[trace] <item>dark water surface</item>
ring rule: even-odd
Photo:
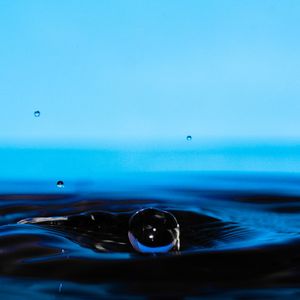
[[[300,298],[300,177],[295,175],[244,173],[174,173],[170,172],[120,176],[114,179],[91,182],[64,182],[64,188],[56,187],[56,181],[2,182],[0,190],[0,269],[1,295],[6,299],[153,299],[165,298],[176,299],[266,299]],[[134,250],[128,239],[128,223],[131,216],[140,209],[149,207],[159,208],[170,212],[175,216],[180,226],[180,251],[158,254],[143,254]],[[54,217],[58,216],[78,216],[70,227],[60,224],[29,224],[21,220],[31,218]],[[87,220],[91,214],[100,214],[100,226],[91,226]]]

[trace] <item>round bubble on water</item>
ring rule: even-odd
[[[162,253],[179,250],[180,244],[179,235],[180,237],[179,225],[174,215],[169,212],[163,210],[152,208],[146,208],[137,212],[130,218],[128,236],[131,244],[136,251],[143,253]]]
[[[59,188],[63,188],[64,186],[64,182],[60,180],[58,181],[57,182],[57,187]]]
[[[38,110],[37,109],[34,113],[35,118],[36,117],[39,117],[40,115],[40,111]]]
[[[192,136],[190,135],[189,135],[186,137],[187,141],[191,141],[192,140]]]

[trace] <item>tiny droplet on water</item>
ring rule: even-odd
[[[57,181],[57,187],[59,188],[63,188],[64,186],[64,182],[60,180],[61,181]]]
[[[153,208],[147,208],[138,211],[130,218],[128,236],[130,243],[135,250],[142,253],[166,253],[166,252],[179,250],[180,246],[180,242],[179,235],[180,237],[179,225],[174,215],[169,212]]]
[[[189,135],[186,137],[187,141],[191,141],[192,140],[192,136],[190,135]]]
[[[34,116],[37,117],[41,116],[40,115],[40,111],[38,110],[34,112]]]

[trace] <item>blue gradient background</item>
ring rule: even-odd
[[[1,0],[0,5],[0,95],[1,102],[0,121],[0,142],[35,144],[45,142],[52,144],[71,141],[79,145],[87,143],[126,142],[173,139],[180,141],[186,134],[192,134],[194,139],[213,138],[298,138],[300,134],[300,81],[300,19],[300,1],[279,1],[273,0],[227,1],[167,1],[91,1],[17,1]],[[32,116],[35,109],[41,110],[41,116],[38,120]]]
[[[96,177],[100,174],[120,170],[158,171],[168,170],[293,171],[300,171],[300,100],[300,2],[295,0],[280,1],[272,0],[180,1],[176,0],[76,1],[0,0],[0,9],[0,178],[57,177]],[[42,111],[39,119],[33,116],[35,110]],[[188,143],[185,138],[189,133],[194,139]]]

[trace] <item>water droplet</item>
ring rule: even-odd
[[[187,141],[191,141],[192,140],[192,136],[190,135],[189,135],[186,137]]]
[[[60,283],[59,285],[58,292],[61,293],[62,291],[63,283]]]
[[[34,116],[37,117],[41,116],[40,115],[40,111],[38,110],[34,112]]]
[[[63,188],[64,186],[64,182],[62,181],[57,181],[57,187],[59,188]]]
[[[128,235],[130,242],[135,250],[142,253],[160,253],[167,252],[173,250],[179,250],[180,245],[179,238],[180,233],[179,230],[179,225],[174,215],[168,212],[159,209],[151,208],[147,208],[141,210],[137,212],[130,218],[129,223],[129,228]]]

